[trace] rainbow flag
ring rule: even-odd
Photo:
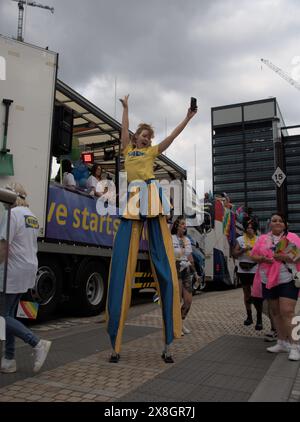
[[[285,237],[278,242],[275,249],[275,253],[282,253],[286,255],[287,255],[294,260],[298,259],[298,258],[300,255],[300,250],[295,244],[291,242]]]
[[[227,208],[226,207],[224,211],[223,228],[223,233],[229,238],[230,233],[231,219],[231,213],[229,209]]]
[[[16,316],[20,318],[35,319],[37,318],[37,316],[39,304],[35,302],[24,301],[20,301],[18,307]]]

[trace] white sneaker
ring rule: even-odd
[[[16,371],[16,360],[14,359],[7,359],[3,357],[1,360],[1,372],[4,373],[15,373]]]
[[[271,353],[285,353],[289,352],[289,348],[286,341],[278,340],[276,344],[276,345],[269,347],[266,350]]]
[[[191,333],[191,329],[190,331],[186,326],[182,325],[182,330],[183,334],[190,334]]]
[[[292,361],[299,361],[300,359],[300,351],[298,347],[298,345],[294,344],[292,345],[291,346],[290,352],[288,358],[288,359]]]
[[[273,330],[269,331],[271,332],[265,334],[264,339],[264,341],[268,342],[272,342],[277,341],[277,332]]]
[[[44,363],[47,357],[52,342],[50,341],[44,340],[40,340],[38,344],[34,347],[35,357],[33,372],[37,372],[40,370]]]

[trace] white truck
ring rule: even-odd
[[[83,192],[68,191],[50,180],[54,155],[58,159],[71,156],[75,152],[89,151],[95,162],[101,164],[103,170],[114,177],[118,188],[118,175],[123,167],[120,145],[121,124],[57,78],[58,60],[57,53],[5,37],[0,35],[0,54],[3,78],[0,78],[0,122],[5,122],[0,128],[0,188],[13,181],[21,182],[28,192],[30,207],[39,220],[38,260],[39,264],[35,287],[30,293],[30,299],[40,303],[38,317],[42,319],[54,313],[58,305],[71,306],[81,315],[91,315],[99,313],[105,306],[108,275],[114,235],[119,223],[118,218],[97,215],[95,199]],[[155,163],[155,171],[157,179],[182,180],[186,179],[186,171],[165,156],[160,154]],[[136,276],[133,282],[135,288],[149,287],[153,285],[145,239],[142,239]]]

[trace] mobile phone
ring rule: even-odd
[[[193,97],[191,97],[190,106],[191,111],[195,111],[197,108],[197,99]]]

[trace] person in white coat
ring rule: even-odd
[[[4,293],[4,313],[6,329],[5,353],[1,361],[1,372],[8,373],[14,373],[17,369],[15,357],[15,337],[21,338],[24,342],[29,344],[33,348],[35,356],[33,372],[38,372],[44,363],[48,354],[52,342],[45,340],[41,340],[27,327],[15,318],[17,307],[22,294],[34,287],[38,265],[37,256],[37,241],[39,225],[37,219],[30,209],[26,200],[27,194],[22,185],[18,183],[13,183],[5,188],[17,193],[16,202],[11,210],[11,214],[9,232],[9,239],[6,238],[6,227],[0,227],[0,240],[2,247],[8,245],[6,289]]]

